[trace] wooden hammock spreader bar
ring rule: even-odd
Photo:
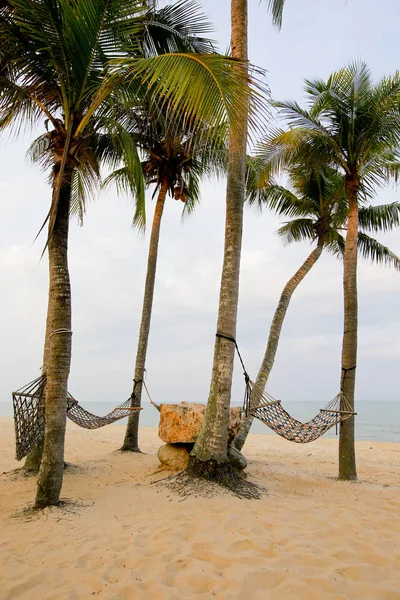
[[[281,400],[272,400],[274,401],[269,401],[265,403],[261,404],[258,405],[257,408],[261,408],[271,406],[278,404],[281,404]]]
[[[320,412],[324,412],[342,414],[348,414],[356,416],[358,412],[340,410],[324,409],[320,409]]]

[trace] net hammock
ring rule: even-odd
[[[265,392],[258,394],[256,385],[249,381],[249,387],[250,393],[248,406],[244,407],[245,412],[260,420],[279,435],[289,441],[304,444],[314,441],[323,435],[330,429],[345,420],[357,414],[351,410],[351,407],[342,391],[323,408],[319,412],[316,416],[306,423],[297,420],[290,415],[283,407],[280,400],[276,400],[269,394]],[[250,403],[250,396],[253,401]]]
[[[24,386],[12,394],[13,400],[14,420],[16,439],[16,459],[20,460],[30,452],[41,440],[44,436],[45,428],[45,404],[46,374],[43,375]],[[97,429],[115,422],[142,408],[139,407],[131,407],[132,396],[105,416],[97,416],[83,408],[68,391],[67,396],[67,417],[77,425],[87,429]]]
[[[303,444],[314,441],[323,435],[330,429],[345,420],[356,415],[343,392],[343,383],[347,372],[355,368],[343,369],[342,389],[316,416],[306,423],[297,420],[288,413],[283,407],[280,400],[277,400],[267,393],[262,391],[259,387],[251,381],[244,365],[236,340],[231,337],[217,332],[217,337],[226,339],[234,344],[243,369],[245,380],[245,393],[243,407],[244,415],[249,414],[258,419],[282,437],[290,441]]]

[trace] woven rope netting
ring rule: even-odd
[[[32,450],[44,436],[45,428],[45,398],[46,376],[43,375],[18,390],[12,394],[13,399],[14,419],[16,438],[16,457],[19,461]],[[79,426],[88,429],[97,429],[117,421],[142,408],[139,407],[130,407],[131,398],[115,408],[105,416],[97,416],[84,409],[68,391],[67,400],[67,415],[69,419]]]
[[[280,400],[276,400],[266,392],[262,393],[257,391],[257,386],[253,385],[249,382],[248,404],[244,408],[247,412],[260,420],[279,435],[290,441],[298,443],[306,443],[314,441],[326,433],[329,429],[356,414],[352,409],[344,394],[341,392],[322,409],[319,412],[313,419],[305,423],[300,422],[291,416],[283,407]]]

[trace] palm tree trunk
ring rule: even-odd
[[[27,456],[25,462],[23,469],[28,473],[38,473],[41,464],[44,442],[43,438],[31,451]],[[45,343],[44,342],[43,359],[42,374],[45,374],[47,371],[47,365],[49,354],[50,342],[50,338],[49,338],[51,331],[49,315],[49,310],[48,310],[46,322]],[[44,406],[39,408],[39,410],[45,410]]]
[[[36,446],[32,449],[26,457],[23,469],[27,474],[37,474],[39,471],[42,458],[43,449],[44,445],[44,438],[38,442]],[[38,410],[42,410],[41,406]]]
[[[46,422],[43,455],[39,473],[35,508],[41,508],[58,503],[62,486],[64,463],[64,444],[66,423],[67,389],[71,357],[71,295],[68,265],[68,247],[69,213],[72,173],[72,169],[66,166],[61,186],[57,213],[53,229],[49,237],[48,245],[50,280],[47,325],[51,330],[49,337],[49,351],[47,363],[47,381],[45,414]],[[57,190],[57,178],[54,179],[53,191]]]
[[[320,257],[323,249],[323,241],[319,240],[317,247],[311,253],[302,265],[285,286],[282,292],[271,324],[268,341],[265,354],[251,395],[250,402],[252,407],[256,407],[265,388],[274,363],[283,324],[292,296],[298,286],[315,264]],[[239,450],[241,450],[245,442],[253,421],[253,416],[249,414],[244,419],[237,435],[232,444]]]
[[[348,223],[344,255],[343,287],[344,293],[344,329],[342,347],[342,390],[353,411],[355,403],[354,398],[356,373],[357,355],[358,319],[357,276],[357,265],[358,251],[357,247],[358,235],[358,196],[359,182],[357,176],[347,180],[348,187],[349,207]],[[339,437],[339,478],[346,480],[357,480],[355,452],[354,433],[355,419],[351,417],[341,423]]]
[[[247,131],[247,110],[243,115],[240,126],[231,129],[230,138],[227,184],[225,238],[224,258],[221,282],[217,331],[235,339],[239,288],[239,280],[242,237],[243,207],[245,195],[245,174]],[[212,375],[208,402],[201,429],[188,463],[187,474],[219,479],[229,466],[227,451],[229,412],[235,347],[231,341],[217,337],[215,342]],[[231,34],[232,56],[247,62],[247,0],[231,0]]]
[[[150,239],[144,295],[140,330],[136,357],[134,383],[131,404],[132,407],[141,407],[142,383],[145,372],[145,367],[150,327],[154,294],[156,272],[161,221],[168,187],[168,182],[164,180],[160,189],[155,209]],[[139,411],[138,411],[129,416],[124,442],[121,450],[125,451],[140,452],[138,443]]]

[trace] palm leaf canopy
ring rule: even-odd
[[[272,132],[266,141],[260,145],[258,155],[264,160],[265,174],[281,170],[285,165],[308,164],[318,165],[329,164],[338,168],[349,178],[355,178],[360,185],[364,195],[371,195],[376,187],[385,184],[390,177],[397,177],[399,171],[400,123],[400,77],[398,73],[391,77],[385,77],[375,84],[372,80],[371,75],[365,64],[356,62],[332,74],[327,81],[320,79],[306,80],[305,89],[308,99],[308,107],[303,108],[295,101],[273,102],[290,129],[278,129]]]
[[[135,106],[145,96],[153,95],[154,101],[163,102],[169,110],[185,108],[186,116],[196,122],[204,119],[215,124],[226,119],[235,121],[240,112],[237,106],[247,102],[251,93],[241,71],[232,67],[235,61],[222,55],[185,53],[189,49],[199,44],[204,50],[208,43],[193,35],[194,24],[179,23],[178,17],[187,17],[189,2],[180,1],[173,17],[173,9],[168,7],[170,22],[167,28],[163,29],[164,37],[159,43],[151,37],[150,32],[159,32],[158,24],[169,20],[157,14],[152,21],[140,0],[11,0],[9,6],[2,9],[0,15],[0,62],[9,66],[8,76],[1,75],[0,123],[3,127],[23,121],[34,124],[45,115],[55,125],[61,114],[67,130],[72,113],[76,122],[74,134],[80,134],[99,113],[115,114],[112,109],[115,101]],[[163,48],[185,50],[155,55],[159,45]],[[114,92],[120,94],[105,108],[102,102]],[[204,32],[206,25],[195,12],[196,26]],[[185,32],[192,37],[185,41]]]
[[[303,167],[289,169],[290,188],[274,183],[262,184],[263,165],[259,158],[248,157],[247,166],[247,199],[249,204],[258,206],[261,211],[265,207],[280,215],[290,218],[278,229],[278,234],[288,243],[303,241],[318,242],[331,253],[342,259],[345,247],[345,239],[342,234],[347,228],[348,204],[346,188],[343,174],[332,168],[327,168],[320,170],[310,170]],[[364,207],[359,208],[359,223],[358,248],[360,256],[378,264],[388,265],[400,270],[400,259],[388,248],[375,239],[369,236],[367,232],[389,231],[400,225],[400,203],[395,202],[390,204]]]
[[[263,165],[258,158],[248,157],[247,166],[247,200],[250,205],[257,205],[261,211],[265,206],[279,215],[291,218],[277,232],[284,237],[286,242],[298,241],[306,239],[312,242],[316,240],[323,241],[326,245],[337,229],[343,227],[347,216],[347,207],[346,192],[343,175],[333,168],[317,169],[309,169],[302,167],[293,168],[288,172],[290,188],[272,181],[264,184],[262,179]]]
[[[223,122],[219,127],[220,131],[210,133],[213,137],[222,140],[220,145],[208,145],[209,133],[207,125],[190,128],[184,113],[180,119],[170,120],[162,109],[146,112],[144,104],[141,112],[132,111],[130,122],[125,124],[142,157],[141,165],[146,186],[154,186],[153,198],[162,185],[166,184],[170,195],[176,200],[181,200],[184,204],[184,214],[190,214],[200,199],[200,180],[207,176],[225,174],[227,159],[226,134],[229,125]],[[124,165],[107,177],[104,184],[116,183],[118,190],[123,193],[136,194],[128,171]],[[136,210],[133,224],[141,229],[145,224],[145,207],[136,196]]]
[[[209,47],[203,37],[196,38],[195,32],[206,33],[207,24],[195,10],[189,24],[182,21],[188,17],[189,1],[180,0],[178,4],[152,16],[147,4],[139,0],[11,0],[0,11],[0,129],[9,128],[17,134],[22,125],[32,127],[44,121],[49,125],[48,150],[60,170],[67,159],[84,174],[82,162],[97,145],[111,164],[123,151],[125,163],[132,167],[131,180],[138,177],[141,170],[140,158],[130,135],[123,135],[125,112],[135,108],[139,110],[145,98],[150,108],[162,108],[171,120],[184,113],[189,128],[194,129],[203,122],[209,126],[204,131],[209,145],[220,145],[227,129],[222,124],[228,122],[235,126],[241,113],[241,108],[248,103],[255,109],[263,100],[244,73],[244,69],[233,68],[236,63],[232,59],[212,53],[198,55],[197,50]],[[108,152],[99,140],[103,134],[109,139],[121,136],[122,142],[114,142]],[[50,211],[54,218],[57,207],[57,193]],[[91,159],[90,176],[95,175],[98,171]],[[136,193],[143,195],[143,184],[138,183]],[[169,50],[166,54],[156,55],[157,50]],[[161,42],[155,39],[162,30]]]

